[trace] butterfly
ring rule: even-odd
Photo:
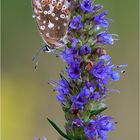
[[[70,2],[69,4],[68,0],[32,0],[33,18],[35,19],[40,35],[43,40],[45,44],[45,47],[43,47],[43,50],[47,52],[50,52],[56,49],[57,48],[63,47],[67,43],[66,39],[68,30],[68,26],[70,21]]]

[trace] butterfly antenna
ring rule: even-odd
[[[41,53],[42,52],[43,52],[45,46],[44,46],[40,48],[39,48],[35,54],[32,59],[33,62],[35,62],[35,64],[34,68],[37,69],[40,57]]]
[[[32,61],[36,62],[35,63],[35,69],[37,69],[40,57],[41,53],[41,52],[50,53],[51,51],[48,45],[46,43],[45,47],[44,45],[40,48],[38,50],[34,56],[33,55]]]

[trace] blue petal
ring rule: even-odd
[[[108,132],[104,131],[100,130],[99,132],[98,130],[98,133],[100,137],[102,140],[106,140],[108,138],[107,133]]]
[[[120,74],[117,72],[112,72],[112,74],[110,75],[112,79],[112,80],[117,81],[120,79]]]

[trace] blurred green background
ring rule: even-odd
[[[57,140],[59,136],[47,122],[46,117],[48,116],[54,120],[63,128],[64,120],[64,116],[59,103],[57,101],[51,87],[46,83],[50,80],[53,79],[57,80],[59,73],[64,66],[61,60],[56,58],[53,54],[48,54],[42,55],[37,71],[34,70],[32,60],[31,60],[36,51],[40,47],[42,40],[40,38],[33,19],[32,20],[31,1],[29,0],[2,0],[2,140],[32,140],[36,136],[46,136],[48,140]],[[105,113],[114,117],[118,123],[116,129],[116,131],[110,134],[110,140],[138,140],[138,88],[139,84],[138,77],[138,27],[138,11],[139,5],[138,0],[96,0],[96,3],[102,3],[109,12],[109,17],[115,21],[111,23],[110,32],[113,33],[118,33],[121,40],[114,45],[114,47],[108,46],[108,51],[112,57],[115,64],[128,64],[127,72],[123,75],[121,80],[112,84],[111,88],[121,89],[121,94],[113,93],[110,96],[107,101],[110,109]]]

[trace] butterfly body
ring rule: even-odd
[[[66,0],[32,0],[32,6],[35,20],[37,24],[40,35],[47,46],[52,50],[57,48],[62,47],[66,44],[66,38],[67,34],[68,26],[70,19],[70,3]]]

